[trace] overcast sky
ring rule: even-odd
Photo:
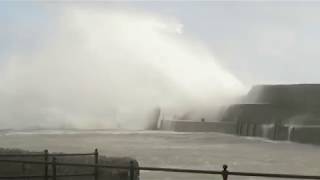
[[[233,74],[246,85],[266,83],[318,83],[320,76],[320,50],[320,3],[314,2],[310,3],[298,2],[270,2],[266,3],[250,2],[129,2],[115,3],[105,2],[94,4],[98,6],[124,8],[159,15],[180,22],[183,26],[183,34],[202,43],[215,55],[221,65]],[[37,2],[31,3],[16,3],[0,2],[0,62],[5,61],[7,56],[12,55],[11,52],[29,50],[34,47],[41,46],[40,39],[46,38],[54,25],[54,20],[59,14],[59,9],[64,6],[76,5],[80,3],[41,3]],[[83,7],[92,5],[92,3],[81,3]]]

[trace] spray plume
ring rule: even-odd
[[[236,78],[219,66],[211,53],[204,46],[186,37],[183,33],[182,25],[176,22],[148,14],[113,9],[95,10],[72,8],[64,11],[56,24],[55,33],[48,34],[49,37],[42,39],[42,48],[30,49],[28,53],[23,54],[18,52],[12,53],[10,57],[1,68],[0,77],[0,123],[2,128],[49,127],[88,128],[123,128],[144,129],[150,126],[150,122],[157,118],[156,108],[177,107],[184,109],[197,105],[212,105],[226,102],[226,98],[237,96],[243,92],[244,88]]]

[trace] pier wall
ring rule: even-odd
[[[236,124],[231,122],[205,122],[186,120],[162,120],[161,123],[160,128],[161,130],[165,130],[181,132],[218,132],[235,134],[236,132]]]
[[[217,122],[210,122],[210,120],[205,122],[188,120],[162,120],[160,129],[164,130],[198,132],[218,132],[234,134],[241,136],[246,136],[261,137],[273,140],[288,140],[296,142],[305,143],[320,144],[320,84],[298,84],[294,85],[262,85],[253,87],[243,99],[242,103],[229,106],[221,118],[221,121]]]

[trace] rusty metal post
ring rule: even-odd
[[[134,180],[134,163],[131,159],[129,167],[129,180]]]
[[[94,180],[98,180],[98,169],[97,164],[98,166],[99,158],[98,160],[99,156],[98,149],[95,149],[94,154],[94,163],[96,166],[94,168]]]
[[[48,149],[44,150],[44,162],[45,160],[44,169],[44,180],[48,180],[48,150],[46,150]]]
[[[52,159],[52,180],[56,180],[57,171],[56,170],[56,159],[54,156]]]
[[[223,169],[222,174],[223,180],[227,180],[228,179],[228,175],[229,173],[227,169],[229,167],[227,165],[223,165]]]

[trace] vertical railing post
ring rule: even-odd
[[[131,159],[129,167],[129,180],[134,180],[134,163]]]
[[[227,165],[223,165],[223,169],[222,174],[223,180],[227,180],[228,179],[228,175],[229,173],[227,169],[229,167]]]
[[[46,150],[48,149],[44,150],[44,162],[45,160],[44,169],[44,180],[48,180],[48,150]]]
[[[22,176],[26,176],[25,170],[26,172],[25,163],[22,163]]]
[[[94,154],[94,163],[96,166],[94,168],[94,180],[98,180],[98,166],[97,166],[99,161],[98,157],[99,159],[99,156],[98,149],[95,149]]]
[[[56,174],[57,176],[56,167],[56,159],[54,156],[52,159],[52,180],[56,180]]]

